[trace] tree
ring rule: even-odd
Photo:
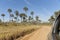
[[[37,17],[36,15],[36,21],[40,20],[39,19],[38,15]]]
[[[22,12],[19,16],[20,16],[21,20],[22,23],[23,16]]]
[[[39,16],[37,16],[35,17],[36,21],[37,24],[41,23],[41,20],[39,20]]]
[[[60,10],[55,12],[54,13],[55,18],[58,17],[59,13],[60,15]]]
[[[11,14],[12,10],[10,8],[7,10],[9,12],[9,16]],[[11,17],[12,16],[8,17],[11,18]]]
[[[52,15],[48,21],[51,23],[53,23],[55,19]]]
[[[13,21],[14,15],[12,14],[10,14],[11,19],[12,17],[12,23]]]
[[[8,10],[9,14],[13,11],[9,8]]]
[[[28,16],[24,13],[21,13],[20,15],[21,19],[21,23],[23,19],[23,23],[25,20],[25,18]]]
[[[5,14],[4,13],[0,15],[3,17],[3,22],[4,20]]]
[[[18,22],[19,11],[17,10],[16,9],[15,14],[17,18],[16,22],[17,21]]]
[[[31,19],[32,21],[32,17],[30,15],[28,21],[29,19],[29,23]]]
[[[16,23],[17,18],[18,17],[14,17]]]
[[[34,12],[33,11],[31,12],[32,18],[33,19]]]
[[[27,14],[28,9],[29,8],[25,7],[23,9]]]
[[[27,15],[28,8],[25,6],[23,9]],[[27,22],[27,17],[25,19]]]

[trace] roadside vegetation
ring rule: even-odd
[[[31,26],[27,25],[20,25],[18,26],[0,26],[0,40],[14,40],[20,37],[24,37],[23,36],[32,32],[36,30],[37,29],[39,28],[35,26],[37,25],[29,25]]]
[[[51,25],[59,15],[60,14],[60,10],[57,11],[55,11],[53,15],[48,19],[50,20],[48,20]]]

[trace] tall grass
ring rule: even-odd
[[[7,26],[4,26],[0,25],[0,40],[14,40],[20,37],[24,37],[23,36],[32,32],[37,29],[38,29],[37,25],[22,25],[22,24],[18,26],[11,25]]]

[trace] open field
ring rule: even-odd
[[[20,37],[20,38],[27,34],[28,34],[41,27],[37,25],[25,25],[13,26],[8,26],[0,25],[0,40],[14,40]]]

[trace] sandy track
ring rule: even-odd
[[[42,26],[41,28],[28,35],[27,35],[21,39],[17,39],[20,40],[47,40],[47,37],[51,29],[51,27],[46,26]]]

